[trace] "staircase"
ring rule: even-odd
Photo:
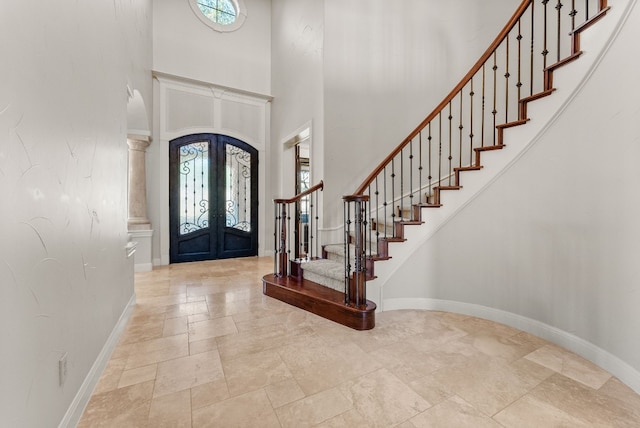
[[[314,186],[314,190],[287,200],[276,200],[276,255],[273,274],[264,275],[263,290],[265,294],[358,330],[374,328],[376,304],[366,299],[366,281],[375,279],[375,264],[390,258],[389,244],[405,242],[408,227],[418,227],[429,220],[429,211],[443,206],[445,193],[462,189],[461,177],[472,171],[482,171],[484,158],[505,148],[505,130],[525,126],[529,121],[529,104],[554,94],[554,72],[581,56],[581,34],[604,16],[610,8],[605,0],[570,1],[566,6],[559,0],[524,0],[495,40],[461,81],[424,121],[372,172],[354,194],[344,197],[344,243],[322,245],[322,250],[306,254],[304,258],[290,257],[292,244],[287,244],[288,222],[299,217],[290,206],[309,194],[322,190],[322,186]]]

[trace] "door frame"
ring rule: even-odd
[[[249,144],[236,138],[221,134],[205,133],[198,133],[185,135],[174,139],[169,142],[169,185],[170,263],[210,260],[238,257],[257,256],[259,229],[258,214],[259,154],[257,150]],[[180,173],[171,169],[180,166],[178,153],[182,146],[205,141],[209,143],[208,158],[209,181],[207,197],[208,225],[205,229],[193,232],[192,237],[186,240],[194,239],[198,236],[209,236],[209,251],[186,254],[182,254],[172,251],[171,243],[177,245],[184,240],[180,238],[180,212],[181,200],[179,187]],[[225,198],[226,184],[226,146],[236,147],[249,154],[251,158],[250,169],[250,220],[251,226],[250,233],[226,226],[227,213],[226,208],[227,202]],[[232,240],[245,241],[248,247],[236,249],[226,247],[227,238],[231,240],[227,244],[233,246]]]

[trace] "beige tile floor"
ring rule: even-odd
[[[137,303],[130,320],[90,400],[79,426],[84,427],[390,427],[414,428],[423,427],[640,427],[640,397],[610,374],[574,354],[534,336],[494,322],[452,313],[407,310],[378,313],[376,329],[365,332],[354,331],[262,295],[260,278],[274,268],[270,258],[251,258],[171,265],[136,275]]]

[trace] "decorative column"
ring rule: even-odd
[[[150,230],[151,226],[150,221],[147,217],[146,186],[146,171],[145,162],[146,148],[151,144],[151,138],[147,136],[137,135],[128,135],[127,139],[127,143],[129,147],[129,152],[128,211],[128,227],[129,231],[136,230]]]
[[[129,150],[128,169],[129,173],[128,188],[128,229],[134,250],[134,268],[136,272],[149,271],[153,269],[152,256],[152,238],[153,232],[150,221],[147,216],[146,179],[146,149],[151,143],[150,136],[130,134],[126,137]]]

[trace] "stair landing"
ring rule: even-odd
[[[263,277],[263,294],[279,300],[356,330],[371,330],[375,325],[375,316],[376,304],[368,300],[366,307],[359,308],[346,305],[344,301],[344,293],[326,287],[308,280],[291,277],[278,277],[272,274],[268,274]]]

